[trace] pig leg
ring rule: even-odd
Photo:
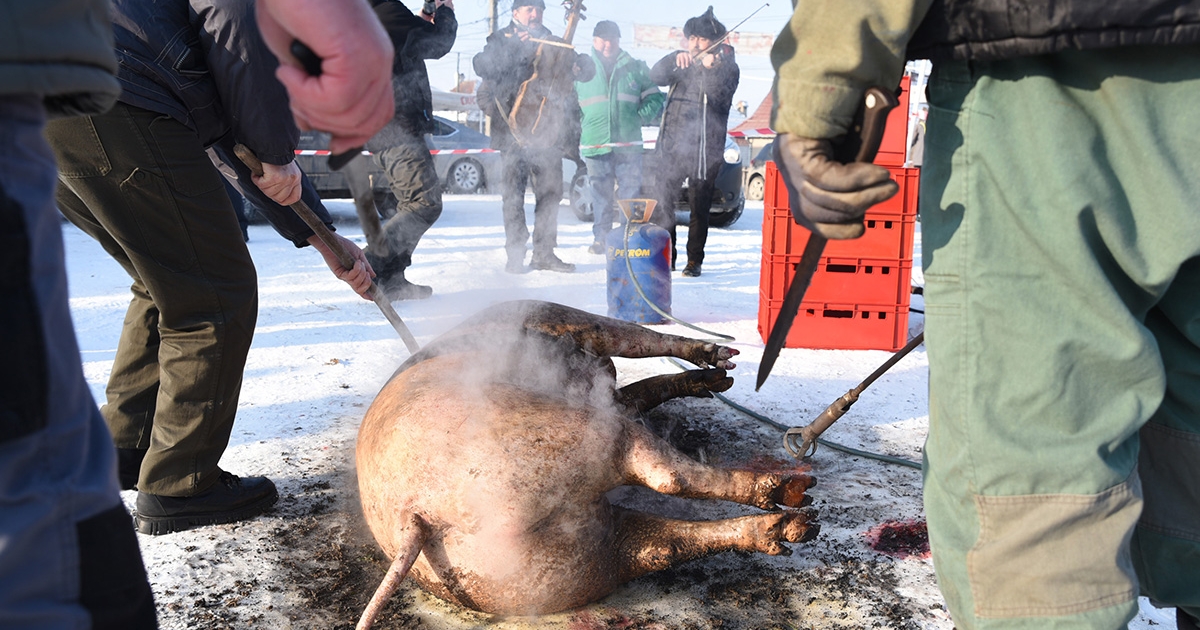
[[[615,394],[616,401],[640,413],[650,409],[668,400],[680,397],[696,397],[711,398],[713,392],[722,392],[727,390],[733,385],[733,378],[728,376],[724,369],[712,368],[699,370],[689,370],[681,373],[656,376],[632,383],[621,388]]]
[[[626,423],[624,457],[620,464],[625,483],[643,485],[661,493],[689,498],[720,499],[771,510],[779,506],[800,507],[810,502],[804,492],[815,484],[815,479],[797,469],[789,472],[763,472],[725,469],[701,464],[690,459],[639,425]]]
[[[555,337],[569,337],[583,350],[596,356],[635,358],[673,356],[690,362],[701,367],[716,367],[730,370],[736,366],[728,360],[737,354],[738,350],[689,338],[661,333],[633,323],[605,317],[553,303],[524,303],[516,303],[517,307],[523,306],[524,329]]]
[[[788,555],[792,552],[782,542],[806,542],[815,538],[820,528],[812,508],[767,513],[715,521],[686,521],[671,519],[614,507],[616,523],[616,573],[622,583],[648,573],[665,569],[678,563],[724,551],[735,550],[765,553],[771,555]]]
[[[421,518],[413,514],[406,514],[402,518],[400,527],[395,536],[399,550],[383,580],[372,597],[356,626],[356,630],[369,630],[375,619],[382,610],[391,596],[407,575],[418,556],[428,536],[427,526]]]

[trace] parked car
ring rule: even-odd
[[[467,126],[435,115],[434,120],[435,130],[429,139],[430,149],[439,151],[472,150],[487,150],[482,152],[462,153],[439,153],[434,155],[434,163],[439,179],[447,192],[458,194],[484,193],[500,181],[500,154],[490,151],[490,137]],[[329,171],[326,156],[299,155],[296,162],[313,182],[322,198],[347,198],[351,196],[341,173]],[[386,176],[372,159],[369,163],[377,204],[383,212],[395,205]],[[322,150],[328,148],[328,135],[320,132],[302,132],[299,146],[300,150]]]
[[[772,154],[773,140],[764,146],[751,160],[746,171],[745,195],[747,200],[758,201],[764,199],[765,183],[765,166],[767,162],[773,160]]]
[[[715,182],[713,203],[710,216],[710,226],[720,228],[729,227],[739,219],[744,209],[745,198],[743,194],[743,168],[740,151],[731,137],[727,136],[723,163]],[[594,216],[591,197],[585,174],[576,173],[569,188],[571,207],[578,219],[583,222],[592,222]],[[654,190],[656,168],[654,162],[656,154],[653,148],[647,148],[643,155],[642,186],[644,191]],[[685,180],[676,203],[677,223],[686,224],[689,210],[687,192],[688,180]]]

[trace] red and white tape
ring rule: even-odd
[[[487,148],[483,149],[464,149],[442,150],[431,150],[430,153],[435,155],[440,154],[470,154],[493,153],[498,153],[501,151],[494,149]],[[294,150],[295,155],[304,156],[327,156],[332,155],[332,151],[328,150]],[[372,153],[364,150],[362,155],[372,155]]]

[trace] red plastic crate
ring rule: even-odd
[[[817,269],[805,294],[805,301],[831,302],[861,304],[896,304],[907,307],[911,291],[910,283],[913,260],[829,257],[821,257]],[[802,254],[798,251],[793,254],[772,254],[764,253],[760,278],[760,293],[771,299],[783,299],[795,275],[795,266]]]
[[[833,240],[828,242],[824,251],[826,256],[885,258],[904,260],[912,260],[916,216],[911,214],[896,215],[877,212],[868,212],[865,218],[865,232],[860,238],[852,240]],[[802,251],[810,235],[809,231],[795,222],[788,207],[764,208],[763,239],[763,251],[770,253],[798,253]]]
[[[897,351],[907,343],[908,321],[908,307],[900,304],[880,305],[844,304],[806,301],[802,304],[785,340],[784,347],[795,348]],[[760,292],[758,331],[765,343],[778,316],[783,299],[770,299]]]

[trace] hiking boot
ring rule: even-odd
[[[151,535],[161,535],[208,525],[229,523],[251,518],[262,513],[277,501],[278,495],[275,485],[266,477],[250,477],[242,478],[225,471],[221,471],[217,483],[205,492],[190,497],[171,497],[138,492],[134,517],[137,529],[141,533]]]
[[[597,241],[592,244],[588,249],[589,253],[594,254],[606,254],[606,246],[601,242]]]
[[[574,264],[564,262],[552,253],[541,256],[535,256],[531,261],[530,268],[534,270],[546,270],[569,273],[575,270]]]
[[[140,473],[140,467],[146,454],[146,449],[126,448],[117,448],[118,472],[118,477],[121,490],[130,490],[135,489]]]
[[[682,272],[682,275],[688,277],[699,277],[701,274],[701,263],[688,262]]]
[[[388,299],[392,301],[426,299],[431,297],[433,291],[430,286],[412,283],[402,276],[386,281],[381,287]]]

